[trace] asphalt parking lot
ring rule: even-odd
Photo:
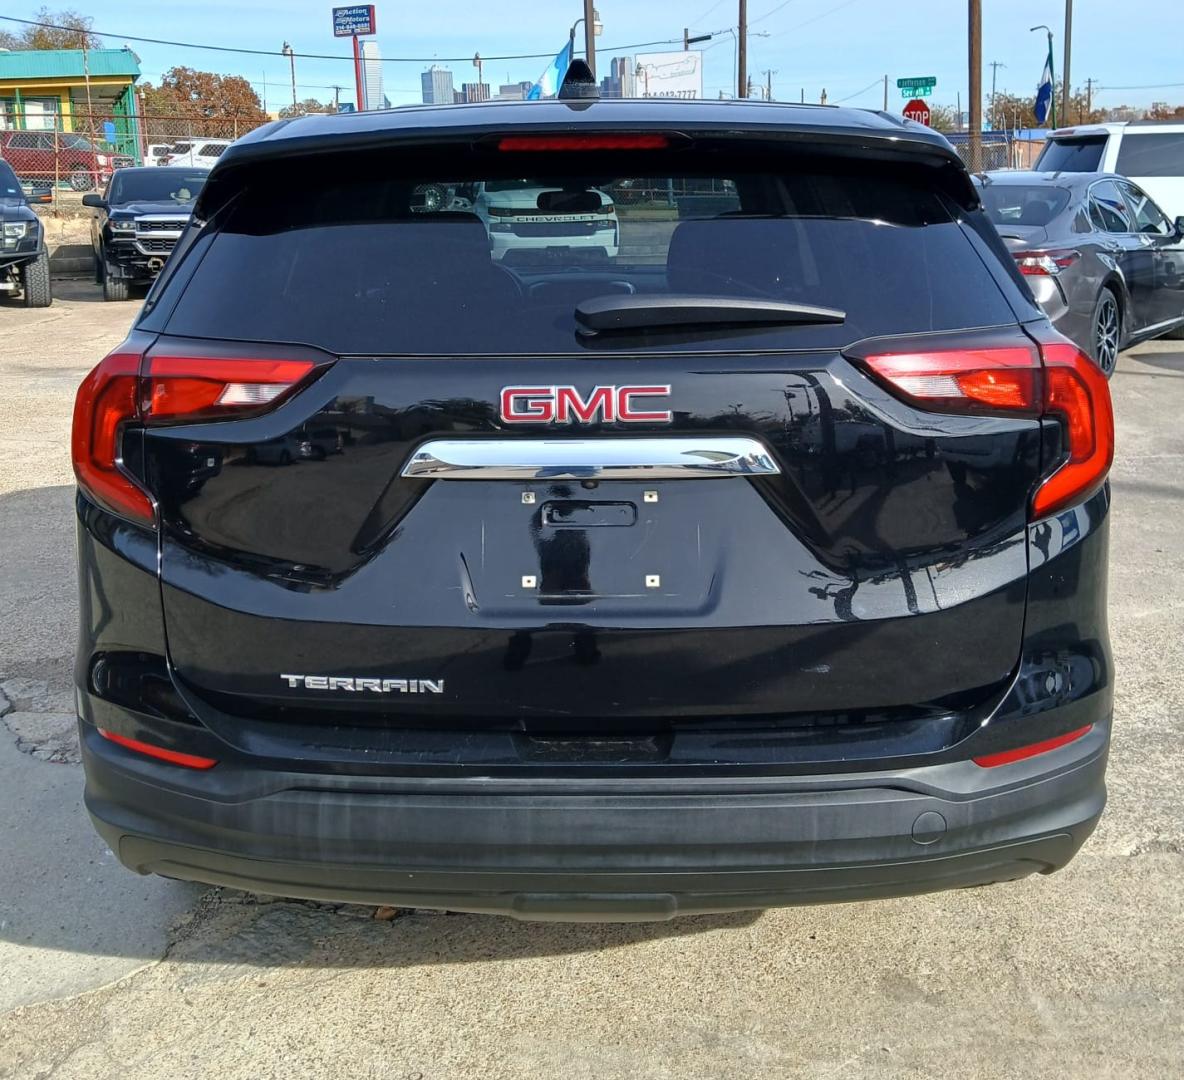
[[[57,282],[54,307],[34,312],[0,300],[0,710],[0,1077],[524,1077],[722,1077],[750,1075],[843,1077],[1168,1077],[1184,1069],[1184,655],[1184,341],[1153,342],[1123,355],[1113,381],[1119,449],[1112,477],[1111,625],[1118,675],[1109,807],[1097,832],[1070,868],[1052,877],[930,897],[619,926],[524,924],[493,917],[412,914],[379,921],[370,908],[285,902],[135,876],[119,867],[84,819],[72,715],[75,585],[69,426],[74,388],[88,369],[122,337],[138,305],[105,303],[89,282]]]

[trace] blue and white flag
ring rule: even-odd
[[[527,95],[527,100],[537,100],[556,96],[563,79],[572,60],[572,44],[569,40],[542,74]]]
[[[1051,110],[1055,127],[1054,81],[1052,44],[1050,40],[1048,54],[1036,95],[1034,110],[1035,118],[1038,124],[1043,125]]]

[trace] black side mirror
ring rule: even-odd
[[[106,201],[101,195],[94,193],[89,193],[82,196],[82,205],[88,207],[98,209],[105,209],[107,205]]]

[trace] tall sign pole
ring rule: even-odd
[[[739,0],[738,17],[738,53],[737,96],[744,99],[747,95],[747,0]]]
[[[981,63],[981,0],[969,0],[969,25],[968,29],[969,45],[969,167],[972,172],[982,171],[981,136],[982,112]]]
[[[1061,122],[1065,124],[1070,123],[1070,67],[1073,5],[1072,0],[1066,0],[1065,7],[1065,19],[1063,57],[1063,80],[1061,118]]]
[[[332,8],[334,37],[348,37],[352,39],[356,92],[356,111],[362,111],[366,108],[362,56],[358,37],[374,35],[376,31],[375,5],[354,5],[345,7]]]

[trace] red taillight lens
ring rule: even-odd
[[[256,413],[276,406],[318,366],[312,359],[261,358],[179,355],[147,355],[128,347],[131,340],[104,359],[85,379],[77,392],[72,431],[72,456],[79,487],[93,500],[116,514],[150,524],[156,520],[152,498],[123,468],[123,438],[128,423],[155,424],[195,422]]]
[[[218,358],[160,355],[152,355],[147,358],[142,385],[142,412],[146,423],[204,420],[226,415],[241,415],[246,411],[274,406],[314,369],[311,360]]]
[[[76,396],[71,439],[73,464],[79,487],[93,500],[117,514],[151,524],[155,517],[152,499],[122,468],[122,439],[124,426],[138,417],[138,378],[141,356],[138,352],[117,351],[105,358],[83,381]]]
[[[1046,740],[1009,750],[972,758],[973,762],[981,767],[992,768],[1020,761],[1061,747],[1086,735],[1093,728],[1091,724]]]
[[[667,149],[670,144],[669,138],[662,134],[628,133],[592,133],[584,135],[530,135],[502,137],[498,142],[498,150],[514,152],[584,151],[644,150]]]
[[[996,348],[908,353],[887,353],[863,357],[860,362],[883,382],[912,404],[922,408],[961,412],[1018,412],[1036,416],[1039,412],[1039,358],[1034,346],[1009,346]]]
[[[1065,434],[1067,456],[1065,461],[1042,482],[1033,499],[1032,509],[1035,517],[1043,517],[1087,498],[1101,487],[1112,464],[1114,452],[1114,417],[1108,382],[1099,367],[1069,342],[1054,342],[1041,345],[1044,367],[1044,413],[1060,420]]]
[[[218,763],[215,759],[174,751],[99,728],[99,734],[106,739],[133,751],[173,764],[189,768],[203,770],[211,768]]]
[[[1020,272],[1028,276],[1054,276],[1073,264],[1080,256],[1080,252],[1073,250],[1050,250],[1048,251],[1022,251],[1013,253],[1013,257]]]
[[[1064,461],[1042,481],[1032,500],[1032,517],[1041,518],[1086,499],[1101,487],[1112,463],[1114,450],[1114,421],[1108,383],[1100,369],[1073,344],[1063,340],[1043,343],[1038,347],[1016,346],[867,355],[851,357],[899,397],[915,407],[943,412],[1038,416],[1061,423],[1066,446]]]

